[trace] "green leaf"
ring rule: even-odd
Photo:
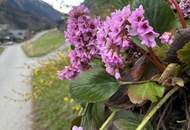
[[[188,19],[184,20],[186,21],[188,27],[190,27],[190,20]]]
[[[81,73],[76,79],[72,81],[70,90],[71,92],[72,97],[76,100],[80,102],[94,103],[106,100],[110,97],[119,89],[119,85],[117,81],[112,77],[106,73],[102,67],[95,66],[97,67],[88,71]]]
[[[181,62],[185,63],[186,65],[190,66],[190,43],[187,44],[181,49],[177,52],[177,56]]]
[[[88,104],[86,112],[83,116],[82,119],[81,126],[85,127],[84,128],[84,130],[97,130],[106,119],[108,115],[108,113],[105,108],[105,105],[102,103],[95,104],[91,103],[89,104]]]
[[[117,0],[117,2],[114,0],[112,1],[114,2],[112,2],[115,7],[119,9],[120,9],[127,5],[132,1],[130,0]]]
[[[130,111],[122,111],[118,113],[118,117],[117,118],[113,123],[115,127],[119,130],[135,130],[142,120],[143,119],[143,115],[137,114]],[[150,123],[150,122],[141,130],[153,130],[153,128]]]
[[[133,8],[136,8],[140,6],[138,5],[143,5],[145,12],[145,16],[149,21],[151,26],[153,26],[156,32],[162,33],[169,30],[176,25],[176,18],[174,13],[170,8],[169,4],[164,0],[134,0],[133,5],[132,3]]]
[[[135,105],[132,103],[127,95],[128,87],[124,85],[119,87],[121,88],[111,97],[110,98],[107,102],[106,105],[107,106],[113,110],[114,109],[129,109],[134,107]]]
[[[167,53],[169,49],[169,46],[165,45],[161,46],[158,46],[154,48],[153,49],[156,54],[161,60],[165,60],[166,58]]]
[[[157,102],[159,97],[162,97],[165,91],[165,87],[157,84],[158,83],[152,82],[148,82],[143,84],[130,85],[128,88],[128,95],[132,103],[133,102],[135,104],[140,104],[147,100],[149,100],[153,102]]]
[[[81,120],[82,116],[78,116],[80,117],[76,117],[76,118],[72,120],[71,125],[72,123],[71,127],[74,126],[80,126],[81,122]]]

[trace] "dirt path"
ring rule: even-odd
[[[32,114],[31,113],[32,109],[31,100],[23,101],[27,98],[22,95],[26,93],[31,93],[31,86],[28,82],[31,76],[31,69],[28,68],[28,65],[33,68],[37,65],[40,60],[44,60],[56,55],[56,53],[54,52],[44,57],[30,59],[30,58],[26,57],[24,53],[21,48],[21,45],[14,45],[6,48],[4,52],[0,55],[0,130],[32,130],[32,122],[31,118]],[[38,34],[32,39],[29,41],[37,39],[41,36],[47,32],[47,31]],[[57,49],[56,52],[58,51]]]

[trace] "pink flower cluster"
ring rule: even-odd
[[[74,50],[71,51],[69,55],[71,65],[67,66],[64,70],[59,72],[59,78],[63,80],[64,79],[72,79],[78,75],[81,71],[89,69],[89,62],[94,58],[101,57],[102,61],[106,67],[106,71],[117,79],[121,78],[120,72],[125,66],[125,58],[123,55],[124,52],[132,46],[132,37],[136,37],[140,39],[141,43],[146,46],[151,48],[156,46],[156,42],[155,40],[159,35],[158,33],[154,32],[153,28],[149,24],[149,22],[145,19],[144,14],[144,10],[142,6],[133,11],[129,5],[125,7],[121,10],[117,10],[110,15],[112,16],[105,18],[107,19],[103,22],[99,19],[93,19],[89,16],[89,12],[87,8],[82,5],[81,6],[75,7],[73,9],[69,14],[67,26],[67,30],[65,33],[66,39],[74,46]]]
[[[131,25],[130,29],[129,30],[129,34],[132,36],[138,36],[141,41],[142,44],[148,47],[151,47],[152,48],[156,46],[156,42],[155,40],[159,35],[158,33],[154,32],[153,28],[150,26],[148,20],[145,20],[144,14],[144,10],[142,5],[141,4],[139,8],[138,8],[134,11],[133,11],[131,15],[128,19],[128,20]]]
[[[179,5],[182,11],[183,11],[184,17],[189,18],[190,18],[190,0],[181,0],[180,4]]]
[[[124,68],[124,58],[121,53],[128,49],[131,45],[132,37],[138,37],[141,41],[142,44],[147,46],[148,47],[155,47],[156,43],[155,39],[159,36],[159,34],[154,32],[153,28],[149,25],[149,21],[145,20],[143,7],[141,6],[137,9],[133,11],[131,9],[129,5],[120,10],[118,10],[112,13],[110,17],[107,17],[107,18],[103,23],[101,27],[98,31],[97,36],[98,46],[102,60],[105,64],[106,70],[109,74],[113,76],[117,79],[121,79],[120,70]]]
[[[162,44],[167,44],[171,45],[173,43],[174,39],[174,37],[171,32],[164,32],[160,38]]]
[[[72,79],[77,76],[80,72],[89,68],[89,63],[91,59],[97,56],[99,52],[96,46],[96,38],[97,28],[100,24],[100,20],[98,19],[93,19],[89,16],[89,12],[87,8],[85,6],[81,5],[81,6],[74,7],[72,11],[69,14],[69,16],[67,26],[67,31],[65,32],[65,36],[68,42],[71,43],[74,48],[75,49],[71,51],[69,55],[71,65],[67,66],[66,66],[64,70],[58,72],[59,78],[63,80],[66,79]]]

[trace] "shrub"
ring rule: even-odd
[[[81,107],[77,104],[75,102],[70,96],[69,91],[70,81],[60,81],[57,77],[57,71],[62,68],[67,64],[68,64],[68,60],[65,55],[66,54],[60,53],[58,57],[54,60],[49,60],[40,64],[40,66],[33,70],[32,77],[33,94],[34,116],[34,129],[38,129],[57,130],[68,130],[71,126],[71,122],[77,115]]]

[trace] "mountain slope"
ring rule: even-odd
[[[5,0],[4,2],[0,4],[0,23],[3,24],[8,24],[12,27],[15,28],[19,28],[24,29],[28,28],[32,30],[36,30],[41,29],[48,28],[52,27],[56,25],[56,21],[59,21],[61,18],[61,14],[55,10],[50,6],[44,2],[40,0]]]

